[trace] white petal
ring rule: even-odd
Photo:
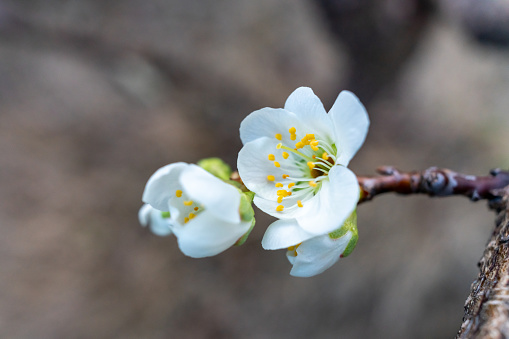
[[[358,203],[359,195],[359,187],[357,179],[354,173],[345,167],[341,166],[334,166],[329,172],[329,180],[323,182],[320,190],[316,196],[304,203],[303,211],[307,212],[297,218],[299,225],[306,231],[315,234],[322,234],[329,233],[340,227],[353,211]]]
[[[350,161],[362,145],[366,137],[369,126],[369,118],[365,108],[356,96],[352,93],[348,91],[342,91],[339,95],[331,109],[329,114],[333,122],[336,135],[339,140],[338,148],[340,151],[340,156],[337,162],[342,165],[347,166]]]
[[[338,239],[332,239],[327,235],[318,236],[302,243],[297,249],[297,256],[292,258],[293,267],[290,273],[292,276],[303,277],[310,277],[321,273],[330,267],[339,260],[340,256],[346,248],[352,236],[352,232],[347,232],[344,236]]]
[[[273,250],[285,248],[296,245],[315,236],[303,230],[293,218],[289,220],[278,220],[272,223],[267,229],[262,240],[262,247],[267,250]]]
[[[149,224],[150,220],[150,214],[153,209],[149,204],[144,204],[140,209],[138,213],[138,217],[140,224],[144,227],[145,227]]]
[[[229,248],[243,235],[249,230],[251,222],[243,222],[235,224],[226,222],[217,218],[212,214],[205,210],[183,226],[174,227],[174,232],[178,239],[179,247],[185,255],[196,258],[206,257],[215,255]]]
[[[157,211],[160,215],[153,215],[151,218],[150,228],[153,233],[159,236],[167,236],[172,234],[173,233],[171,229],[171,219],[167,218],[163,218],[160,213],[162,212],[155,210],[153,211]]]
[[[145,187],[142,200],[158,210],[165,211],[169,211],[169,200],[174,197],[176,190],[180,188],[180,184],[178,178],[181,172],[190,165],[180,162],[178,163],[174,163],[163,167],[157,170],[149,179]]]
[[[140,209],[138,215],[139,220],[141,225],[145,227],[148,225],[153,233],[159,236],[166,236],[172,234],[170,226],[171,224],[170,219],[161,217],[161,211],[153,208],[148,204],[144,204]]]
[[[241,122],[240,129],[240,137],[243,143],[244,144],[262,137],[267,137],[275,139],[275,134],[281,134],[283,138],[282,142],[287,143],[291,142],[290,135],[288,131],[291,126],[298,128],[301,127],[299,120],[296,115],[283,109],[263,108],[250,114]]]
[[[284,106],[285,110],[295,113],[305,125],[306,129],[310,129],[314,130],[309,132],[307,130],[303,133],[310,133],[317,132],[323,138],[330,140],[329,136],[331,136],[333,132],[331,128],[331,121],[321,101],[314,93],[311,88],[305,87],[300,87],[293,92],[288,98]]]
[[[180,181],[183,189],[189,198],[203,204],[206,210],[214,215],[221,220],[232,223],[240,223],[239,209],[240,203],[240,193],[238,189],[231,185],[226,183],[200,167],[195,165],[191,165],[180,175]]]
[[[245,144],[239,153],[237,165],[239,174],[247,188],[254,192],[261,197],[268,199],[277,200],[277,192],[280,188],[275,188],[275,183],[283,181],[282,174],[295,175],[300,175],[296,170],[295,166],[290,158],[285,160],[282,156],[283,149],[276,149],[276,145],[280,142],[276,139],[272,138],[263,137]],[[281,167],[276,167],[273,162],[268,160],[268,154],[273,154]],[[273,175],[276,180],[270,182],[267,178],[268,175]]]

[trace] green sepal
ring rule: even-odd
[[[170,212],[166,211],[167,212],[161,212],[161,217],[164,218],[170,218]]]
[[[241,195],[240,203],[239,208],[239,213],[242,221],[251,221],[254,217],[254,210],[252,206],[252,202],[254,197],[254,193],[252,192],[242,192]]]
[[[246,241],[251,232],[255,225],[255,219],[253,216],[252,220],[251,225],[248,231],[240,238],[237,241],[234,245],[235,246],[239,246],[243,245]]]
[[[337,239],[343,236],[349,231],[353,234],[347,246],[341,256],[342,257],[346,257],[351,254],[354,249],[356,245],[358,240],[357,218],[356,209],[352,213],[340,228],[328,234],[331,239]]]
[[[216,157],[206,158],[201,160],[197,162],[197,165],[201,167],[210,173],[219,178],[225,181],[228,181],[232,173],[231,167],[227,164],[221,159]]]

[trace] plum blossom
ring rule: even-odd
[[[320,100],[310,88],[302,87],[294,91],[287,100],[283,109],[264,108],[248,115],[241,124],[240,135],[244,145],[239,153],[238,162],[238,170],[245,186],[256,194],[254,198],[255,205],[263,211],[279,219],[269,227],[268,231],[271,245],[266,249],[274,249],[298,246],[294,263],[294,270],[301,265],[300,253],[308,253],[311,257],[320,255],[318,249],[334,248],[338,254],[345,243],[347,247],[352,238],[348,239],[348,232],[339,238],[330,238],[329,233],[338,232],[355,209],[359,198],[359,186],[355,174],[346,167],[352,158],[364,142],[369,125],[369,118],[364,107],[353,93],[346,91],[341,92],[329,112],[326,112]],[[270,232],[280,226],[285,232]]]
[[[196,165],[179,162],[162,167],[151,176],[146,185],[142,200],[156,210],[169,213],[168,225],[177,238],[180,249],[185,255],[196,258],[216,255],[232,246],[250,230],[253,220],[246,220],[239,213],[241,202],[241,192],[235,187],[223,181]],[[146,220],[145,213],[141,213],[140,221]],[[159,221],[150,214],[151,221]]]

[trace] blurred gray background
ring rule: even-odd
[[[452,338],[460,326],[464,301],[477,274],[477,264],[495,221],[485,202],[472,203],[462,197],[439,199],[385,195],[358,207],[360,240],[353,254],[316,278],[291,278],[284,251],[265,252],[259,242],[271,219],[259,213],[257,226],[246,244],[212,258],[192,259],[180,254],[174,237],[158,238],[138,225],[137,215],[145,182],[157,168],[175,161],[195,162],[204,157],[221,156],[234,167],[241,146],[237,126],[248,113],[263,107],[282,107],[288,95],[299,86],[311,86],[329,109],[341,89],[353,90],[367,107],[372,123],[366,143],[349,166],[359,175],[369,175],[380,165],[393,165],[404,170],[423,169],[433,165],[482,176],[495,167],[508,167],[509,79],[509,1],[337,0],[227,0],[221,1],[137,0],[111,1],[43,0],[0,0],[0,338]]]

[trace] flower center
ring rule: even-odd
[[[268,174],[267,180],[273,182],[277,188],[277,201],[280,205],[276,206],[276,211],[281,212],[296,208],[300,208],[304,206],[304,202],[312,197],[319,191],[322,181],[328,179],[328,174],[330,170],[336,163],[336,155],[337,151],[336,146],[319,137],[315,137],[315,134],[307,133],[291,147],[281,142],[277,144],[276,149],[281,152],[279,157],[274,154],[268,154],[268,160],[273,162],[275,167],[274,172],[284,173],[280,175]],[[295,127],[291,127],[289,130],[291,142],[297,140],[297,131]],[[282,134],[279,133],[274,136],[278,140],[283,141]]]
[[[203,205],[199,205],[192,200],[187,197],[182,190],[176,190],[175,195],[179,200],[175,205],[179,212],[179,215],[177,221],[181,224],[185,224],[194,218],[201,212],[204,210]]]

